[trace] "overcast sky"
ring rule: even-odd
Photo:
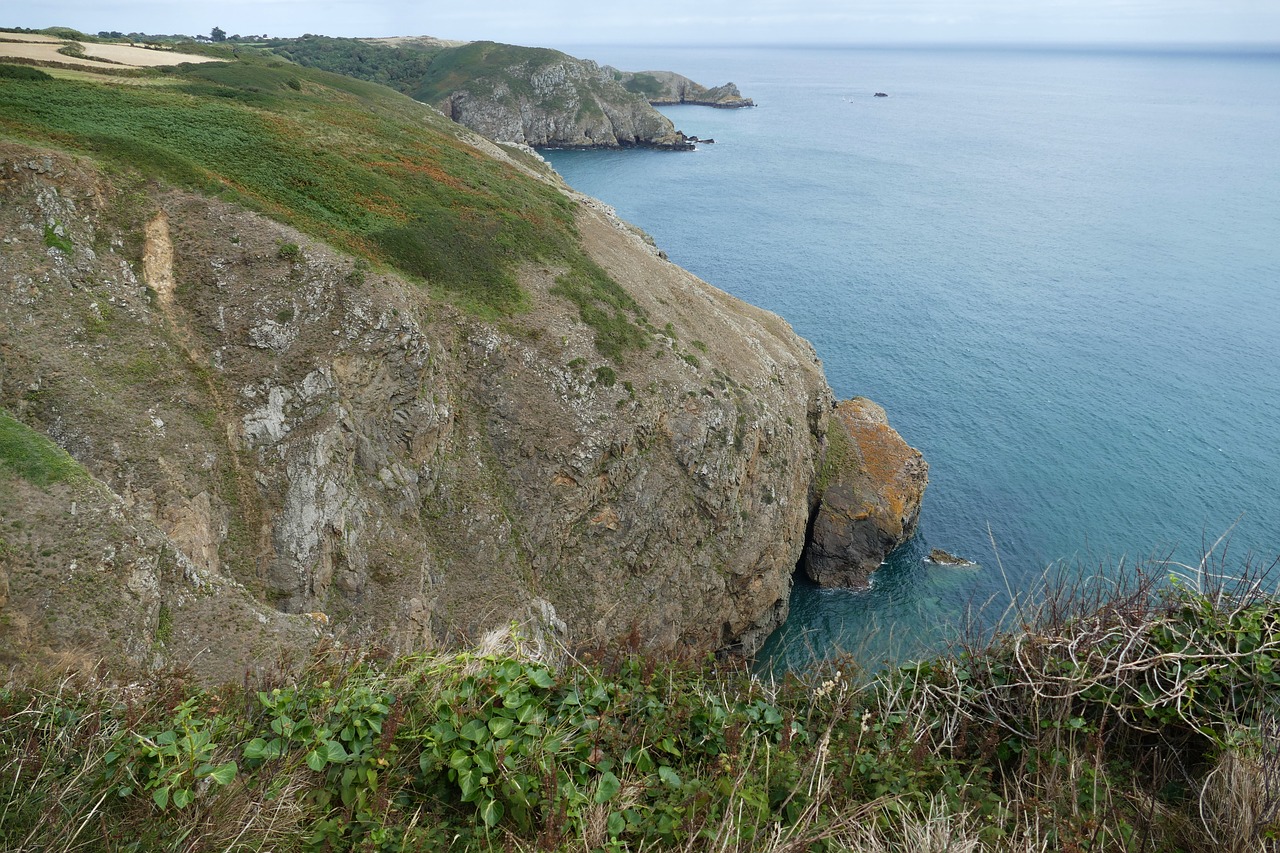
[[[34,0],[4,4],[0,25],[37,28],[60,24],[93,33],[103,30],[198,34],[219,26],[229,34],[288,36],[312,33],[336,36],[430,35],[452,39],[486,39],[526,45],[635,44],[958,42],[1095,43],[1280,43],[1280,0],[736,0],[647,0],[640,2],[549,0],[253,0],[191,3],[180,0]]]

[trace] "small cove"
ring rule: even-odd
[[[731,80],[761,105],[753,110],[663,109],[684,132],[718,140],[692,153],[550,151],[545,155],[573,186],[616,207],[620,215],[648,231],[676,263],[749,302],[777,312],[814,344],[838,396],[868,395],[886,407],[893,424],[931,463],[931,481],[917,538],[893,555],[868,592],[823,591],[798,581],[789,620],[765,649],[766,664],[793,667],[841,647],[877,661],[935,647],[974,607],[1001,612],[1012,593],[1034,590],[1048,567],[1078,576],[1152,555],[1190,562],[1229,529],[1228,564],[1269,563],[1280,551],[1280,117],[1280,57],[1266,54],[1097,50],[1056,51],[820,48],[575,48],[568,52],[630,70],[667,67],[711,86]],[[923,560],[933,546],[978,562],[978,567],[938,567]]]

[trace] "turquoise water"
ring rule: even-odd
[[[948,634],[974,606],[998,612],[1018,591],[1033,589],[1049,566],[1086,575],[1125,559],[1164,555],[1194,563],[1204,547],[1231,529],[1227,563],[1271,563],[1280,548],[1280,55],[1176,52],[753,48],[663,49],[570,47],[569,52],[631,70],[668,67],[711,85],[732,80],[761,106],[739,112],[684,106],[665,110],[682,131],[717,141],[694,152],[545,152],[570,184],[615,206],[622,216],[649,231],[674,260],[720,288],[780,314],[816,346],[837,396],[869,395],[885,406],[894,425],[930,461],[930,482],[917,539],[893,555],[868,592],[819,591],[798,579],[789,620],[765,649],[766,664],[791,667],[839,647],[877,658],[912,653]],[[940,547],[980,563],[975,569],[939,568],[922,562],[929,547]]]

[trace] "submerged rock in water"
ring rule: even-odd
[[[854,398],[838,404],[827,432],[826,456],[818,486],[818,505],[805,557],[805,573],[820,586],[862,588],[868,586],[869,576],[891,551],[915,533],[923,493],[928,483],[928,467],[919,451],[909,446],[889,425],[884,409],[866,398]]]

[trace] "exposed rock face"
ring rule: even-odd
[[[684,76],[668,71],[646,71],[642,72],[619,72],[624,88],[643,95],[654,106],[689,104],[725,108],[742,108],[755,106],[752,99],[743,97],[737,86],[731,82],[718,87],[707,88]]]
[[[821,492],[805,561],[806,574],[821,586],[861,588],[867,586],[869,576],[891,551],[914,534],[928,477],[928,467],[919,451],[909,446],[889,425],[884,408],[862,397],[840,402],[830,421],[827,452],[819,485]]]
[[[575,642],[637,633],[653,648],[755,649],[785,616],[791,575],[803,545],[813,482],[832,399],[813,349],[776,316],[740,302],[674,266],[600,204],[580,199],[578,223],[584,246],[663,331],[619,365],[601,358],[574,305],[550,292],[558,270],[533,265],[521,274],[530,310],[495,323],[477,319],[396,277],[368,271],[315,240],[257,214],[206,197],[144,185],[120,189],[90,162],[0,143],[0,407],[68,450],[92,476],[80,493],[60,485],[47,492],[11,477],[0,483],[0,535],[22,556],[0,559],[8,574],[7,621],[0,620],[0,648],[119,653],[137,666],[198,660],[199,677],[232,678],[328,631],[350,640],[377,635],[403,650],[482,635],[541,599]],[[502,156],[495,146],[474,140],[478,152]]]
[[[455,50],[449,61],[458,71],[429,81],[415,96],[435,106],[455,121],[491,139],[528,145],[579,148],[651,147],[684,150],[693,147],[665,116],[653,109],[643,97],[625,89],[613,70],[551,50],[476,42]]]

